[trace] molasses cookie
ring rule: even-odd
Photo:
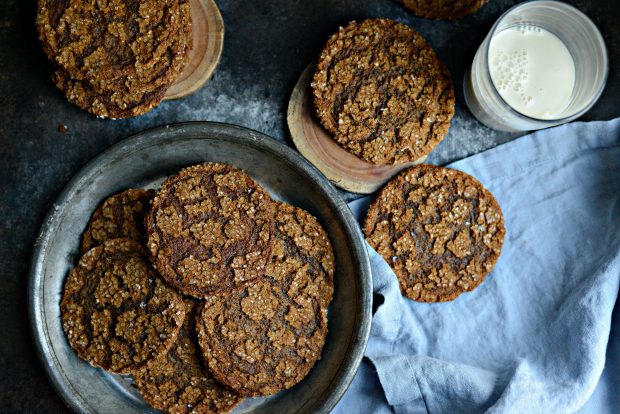
[[[157,57],[145,62],[138,61],[120,75],[112,78],[98,77],[90,77],[80,80],[71,76],[69,72],[62,67],[58,67],[52,77],[56,86],[64,92],[67,99],[74,104],[98,117],[111,118],[125,118],[140,115],[147,112],[159,104],[163,98],[168,87],[175,81],[187,62],[189,51],[191,47],[191,12],[189,2],[181,1],[176,9],[177,14],[173,28],[173,33],[169,35],[170,40],[165,43],[163,50],[159,51]]]
[[[311,295],[325,309],[332,300],[333,287],[334,263],[334,254],[327,234],[315,217],[302,209],[283,202],[276,202],[275,224],[276,236],[272,258],[265,275],[277,280],[283,280],[291,273],[300,269],[308,276],[319,289]],[[294,281],[296,285],[304,278]]]
[[[143,0],[77,1],[39,0],[37,17],[36,21],[40,39],[47,54],[54,61],[74,79],[78,80],[91,79],[112,79],[130,74],[135,64],[151,62],[159,56],[173,38],[175,15],[178,11],[178,0]]]
[[[274,229],[274,204],[269,195],[244,172],[230,165],[217,163],[207,163],[187,168],[164,182],[153,202],[152,208],[146,218],[146,224],[148,237],[147,244],[153,262],[164,279],[183,293],[197,297],[204,297],[212,294],[225,293],[263,276],[272,254]]]
[[[91,79],[90,82],[96,92],[104,94],[111,91],[122,92],[128,100],[135,99],[141,94],[150,92],[162,86],[169,86],[176,80],[187,62],[192,45],[191,26],[191,13],[189,1],[180,0],[178,6],[178,12],[175,16],[174,30],[170,38],[172,39],[156,58],[146,62],[137,62],[127,76],[123,76],[112,79]]]
[[[129,373],[140,368],[150,361],[166,353],[174,343],[182,325],[186,310],[181,295],[170,288],[160,279],[148,263],[141,244],[129,239],[111,239],[84,254],[65,282],[61,305],[61,312],[63,327],[70,344],[81,358],[93,365],[115,373]]]
[[[407,170],[390,181],[381,191],[370,207],[365,222],[364,231],[369,244],[384,258],[394,271],[399,281],[402,293],[411,299],[423,302],[437,302],[453,300],[462,293],[476,288],[493,268],[500,254],[505,234],[504,222],[501,209],[493,195],[474,178],[460,171],[428,165],[420,165]]]
[[[198,301],[186,298],[185,302],[188,312],[182,328],[175,343],[165,356],[151,362],[143,369],[133,374],[136,385],[144,400],[156,409],[171,413],[217,414],[230,412],[241,400],[240,396],[220,383],[216,382],[212,375],[204,366],[201,360],[195,330],[195,318]]]
[[[304,378],[320,357],[327,332],[326,308],[332,298],[333,286],[334,257],[327,235],[315,219],[303,210],[279,202],[276,214],[276,238],[273,258],[268,267],[265,278],[225,296],[213,296],[206,298],[197,320],[198,339],[207,365],[216,378],[244,396],[268,395],[293,386]]]
[[[376,164],[397,164],[414,161],[427,154],[440,142],[447,133],[454,113],[454,93],[451,78],[447,69],[421,35],[407,26],[388,19],[370,19],[360,22],[353,22],[341,29],[329,39],[320,56],[313,79],[312,86],[318,118],[340,146],[364,160]]]
[[[156,192],[152,190],[134,189],[129,189],[108,198],[96,209],[83,236],[81,248],[81,252],[84,253],[92,248],[102,244],[104,241],[116,238],[128,238],[143,243],[145,239],[144,216],[150,206],[150,202]]]
[[[419,16],[434,19],[457,19],[469,14],[473,13],[486,4],[489,0],[399,0],[403,5]]]

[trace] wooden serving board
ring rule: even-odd
[[[325,175],[332,183],[341,188],[355,193],[368,194],[374,192],[380,188],[391,178],[399,172],[411,166],[422,163],[426,158],[425,156],[413,162],[395,165],[378,165],[367,162],[348,152],[337,144],[316,118],[311,87],[310,85],[314,70],[314,63],[311,63],[303,72],[294,88],[289,102],[287,114],[287,122],[292,139],[299,152]]]
[[[223,48],[224,36],[224,22],[218,7],[213,0],[189,0],[191,5],[192,31],[193,46],[190,52],[188,62],[176,81],[170,87],[164,96],[164,100],[177,99],[192,94],[206,83],[219,63]]]

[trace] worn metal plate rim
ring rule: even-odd
[[[72,385],[51,346],[50,333],[47,329],[44,302],[44,270],[51,238],[62,222],[63,213],[72,197],[84,189],[84,184],[99,174],[113,174],[113,172],[102,170],[102,167],[138,151],[160,145],[179,145],[185,141],[196,140],[196,135],[202,135],[206,141],[225,141],[233,145],[242,145],[266,152],[282,160],[292,169],[305,177],[309,184],[324,195],[346,235],[346,243],[351,252],[356,288],[359,294],[355,301],[356,311],[353,323],[353,333],[349,342],[346,354],[339,364],[336,375],[332,377],[328,388],[310,402],[306,401],[305,406],[297,407],[296,412],[309,412],[328,413],[340,399],[353,379],[364,353],[370,332],[372,300],[372,285],[370,264],[362,233],[351,212],[339,193],[318,170],[292,149],[261,133],[240,126],[211,122],[188,122],[160,127],[138,133],[110,147],[88,163],[71,179],[54,202],[44,220],[33,250],[28,280],[28,308],[33,338],[40,359],[56,391],[70,408],[79,413],[97,413],[91,403],[83,398]]]

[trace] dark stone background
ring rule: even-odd
[[[516,2],[512,0],[493,0],[477,13],[455,22],[424,20],[413,16],[393,0],[260,0],[256,1],[218,0],[226,25],[225,45],[221,63],[210,82],[192,96],[177,101],[165,102],[148,114],[135,119],[113,121],[97,119],[66,102],[50,80],[50,67],[36,38],[34,27],[35,0],[1,0],[0,8],[0,412],[54,413],[68,411],[47,380],[32,343],[27,315],[27,274],[32,246],[45,213],[66,182],[88,161],[109,146],[136,132],[160,125],[189,120],[207,120],[234,123],[258,130],[290,145],[291,141],[285,124],[285,114],[288,97],[300,72],[317,55],[328,36],[350,20],[381,16],[407,23],[420,32],[436,50],[453,74],[457,96],[456,114],[448,135],[430,157],[432,163],[443,164],[503,143],[513,138],[507,134],[491,131],[475,121],[464,106],[462,91],[462,77],[478,46],[498,16]],[[602,120],[620,116],[620,25],[620,1],[575,0],[571,2],[591,17],[603,33],[611,59],[610,76],[603,97],[582,120]],[[66,125],[66,133],[59,132],[59,124]],[[356,196],[343,193],[347,200]]]

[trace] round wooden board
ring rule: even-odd
[[[213,0],[189,0],[191,5],[192,31],[193,46],[190,52],[188,62],[176,81],[170,87],[164,96],[164,100],[177,99],[192,94],[206,83],[219,63],[223,48],[224,36],[224,22],[218,7]]]
[[[378,190],[391,178],[399,172],[411,166],[422,163],[426,158],[425,156],[413,162],[395,165],[378,165],[367,162],[348,152],[336,143],[315,117],[312,91],[310,85],[314,69],[314,63],[311,63],[303,72],[294,88],[289,102],[287,114],[287,122],[292,139],[299,152],[323,173],[332,183],[341,188],[355,193],[368,194]]]

